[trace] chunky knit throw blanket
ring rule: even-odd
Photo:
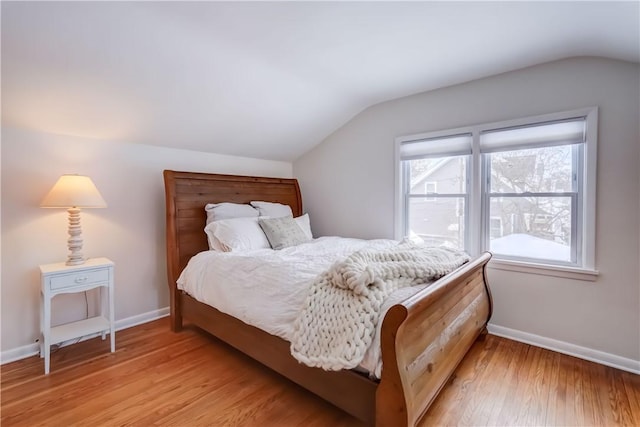
[[[448,248],[419,246],[404,242],[395,247],[383,250],[360,250],[350,255],[343,261],[338,262],[317,277],[312,285],[304,307],[296,320],[294,333],[291,343],[291,353],[300,362],[308,366],[320,367],[326,370],[352,369],[361,362],[374,337],[382,303],[386,297],[399,288],[427,282],[441,277],[470,260],[466,253]]]

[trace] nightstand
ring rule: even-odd
[[[50,366],[50,347],[54,344],[96,333],[101,333],[104,341],[107,331],[110,335],[111,352],[115,352],[114,292],[114,263],[106,258],[88,259],[83,265],[68,266],[64,263],[49,264],[40,266],[41,278],[41,324],[42,340],[40,348],[44,363],[45,374],[49,374]],[[53,297],[60,294],[84,292],[100,287],[100,314],[94,317],[57,326],[51,327],[51,301]]]

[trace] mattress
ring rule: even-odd
[[[399,244],[393,240],[365,240],[336,237],[322,237],[303,244],[278,250],[262,249],[243,252],[228,252],[208,251],[197,254],[189,262],[177,281],[178,287],[196,299],[244,322],[288,341],[293,337],[294,321],[302,309],[310,287],[316,277],[336,262],[342,260],[355,251],[366,248],[383,249]],[[359,367],[373,377],[380,378],[382,367],[380,347],[380,320],[372,343]],[[427,285],[419,285],[400,289],[391,294],[383,304],[381,320],[391,306],[415,294]]]

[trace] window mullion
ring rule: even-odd
[[[410,167],[408,162],[403,162],[402,178],[403,186],[403,195],[404,193],[403,202],[403,227],[402,232],[403,236],[408,235],[409,227],[409,214],[410,186]]]
[[[484,217],[483,212],[483,201],[482,169],[481,165],[482,159],[479,147],[479,133],[475,129],[472,133],[472,151],[471,160],[468,165],[467,172],[467,182],[468,206],[466,214],[468,227],[466,233],[468,244],[467,250],[473,255],[477,255],[484,249],[483,238],[483,221]]]

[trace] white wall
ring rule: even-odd
[[[163,169],[283,177],[292,177],[291,163],[237,157],[135,144],[102,141],[2,128],[2,213],[1,305],[2,313],[2,353],[33,344],[39,335],[39,264],[64,261],[67,255],[67,210],[39,208],[40,201],[62,173],[86,174],[92,178],[108,205],[106,209],[83,209],[82,218],[85,257],[105,256],[112,259],[116,266],[115,303],[117,320],[156,311],[169,305],[165,256],[165,219]],[[83,318],[85,311],[85,298],[81,294],[57,296],[54,300],[54,324]]]
[[[640,75],[638,65],[599,58],[574,58],[541,65],[383,103],[367,109],[329,137],[320,145],[294,162],[294,175],[299,179],[307,210],[310,214],[314,233],[320,235],[334,234],[366,238],[394,236],[394,138],[398,136],[593,106],[599,106],[599,125],[597,194],[596,267],[602,273],[594,283],[490,269],[489,278],[495,302],[492,324],[571,345],[622,358],[634,369],[640,369],[640,277],[639,269],[640,160]]]

